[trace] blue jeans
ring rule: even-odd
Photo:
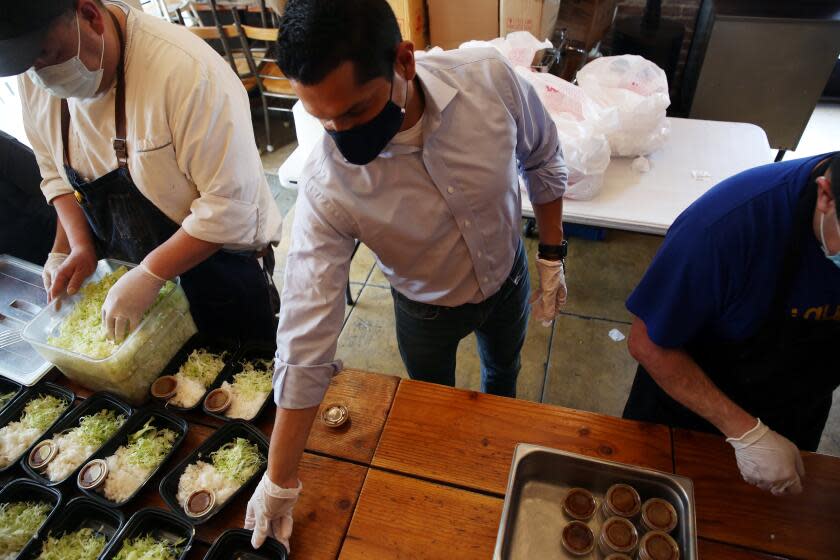
[[[516,397],[516,382],[520,367],[520,352],[525,338],[529,312],[529,297],[530,287],[527,260],[523,246],[520,242],[511,272],[497,293],[481,303],[449,307],[426,304],[413,301],[393,289],[397,337],[400,353],[411,379],[451,386],[455,386],[456,355],[459,342],[471,333],[476,333],[481,364],[481,391],[491,394],[510,397]]]

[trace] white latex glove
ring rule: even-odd
[[[799,449],[789,440],[765,426],[759,419],[756,426],[738,438],[727,438],[727,442],[734,447],[738,466],[745,481],[764,490],[769,490],[773,495],[798,494],[802,491],[801,478],[806,474]]]
[[[531,297],[531,308],[535,318],[541,321],[544,326],[550,326],[555,317],[559,314],[562,306],[566,304],[567,296],[567,291],[565,277],[565,264],[561,261],[552,261],[538,258],[536,263],[539,279],[539,287]]]
[[[261,547],[267,537],[271,537],[283,544],[290,553],[289,540],[291,536],[293,527],[293,509],[297,502],[303,485],[299,480],[297,488],[283,488],[273,483],[265,472],[247,506],[244,528],[253,530],[251,544],[256,549]]]
[[[139,324],[145,313],[155,300],[165,281],[150,271],[143,263],[124,274],[109,290],[102,308],[102,322],[106,329],[107,338],[120,342]]]
[[[56,253],[50,252],[46,261],[43,267],[42,278],[46,292],[49,293],[53,284],[53,280],[59,268],[70,255],[63,253]]]

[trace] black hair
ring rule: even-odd
[[[287,77],[307,85],[318,84],[328,74],[345,61],[354,62],[357,82],[361,84],[380,76],[391,82],[397,47],[402,38],[395,16],[386,0],[289,0],[280,19],[277,52],[278,65]]]

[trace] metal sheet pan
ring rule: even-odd
[[[0,375],[27,386],[37,383],[53,366],[39,355],[31,345],[18,336],[22,330],[47,303],[47,295],[43,287],[41,278],[42,268],[38,266],[7,255],[0,255],[0,340]]]
[[[518,444],[514,453],[493,560],[505,560],[570,558],[561,547],[560,540],[562,529],[568,522],[561,509],[563,500],[569,488],[584,487],[595,495],[599,508],[606,491],[612,484],[622,482],[635,486],[643,501],[655,497],[667,500],[675,507],[679,517],[679,526],[671,533],[679,545],[682,560],[698,560],[693,483],[689,478],[643,468],[586,457],[549,448],[526,444]],[[602,522],[597,514],[589,524],[597,537]],[[595,551],[585,558],[600,558],[597,545]]]

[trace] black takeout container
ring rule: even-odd
[[[250,560],[286,560],[290,557],[284,545],[273,539],[267,538],[262,546],[255,551],[251,545],[252,531],[241,529],[230,529],[219,536],[202,560],[227,560],[235,558],[240,558]]]
[[[112,541],[101,558],[105,560],[114,558],[120,551],[125,541],[145,535],[150,534],[156,539],[169,541],[174,544],[180,540],[179,545],[181,552],[177,557],[178,560],[183,560],[191,548],[195,533],[194,527],[173,513],[157,508],[145,508],[136,512],[128,521]]]
[[[21,552],[27,548],[43,531],[57,514],[63,501],[63,495],[56,489],[43,486],[27,478],[20,478],[12,481],[5,485],[0,492],[0,503],[33,502],[43,501],[52,504],[52,509],[42,525],[36,532],[29,541],[21,550]]]
[[[227,364],[225,368],[210,389],[211,390],[221,387],[224,382],[227,381],[232,384],[234,375],[240,372],[242,368],[242,364],[247,361],[260,360],[274,360],[276,350],[276,346],[272,344],[264,344],[253,343],[245,345],[233,361]],[[205,413],[226,422],[238,420],[250,422],[261,416],[270,402],[272,402],[272,391],[270,391],[254,417],[238,419],[228,417],[223,413],[214,412],[210,411],[202,404]]]
[[[0,376],[0,394],[11,393],[15,393],[5,405],[0,406],[0,411],[13,403],[24,391],[24,387],[20,384],[1,375]]]

